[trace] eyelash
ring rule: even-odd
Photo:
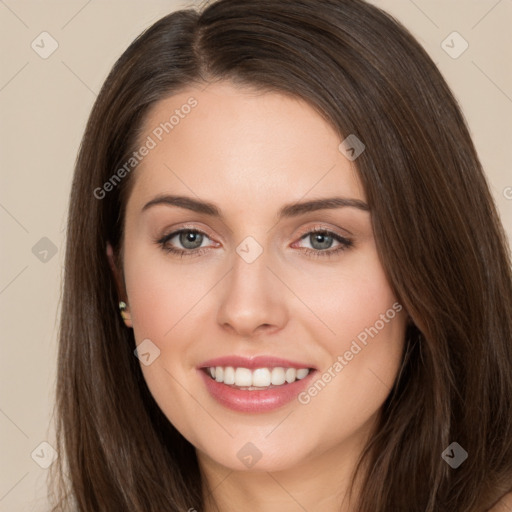
[[[319,249],[302,248],[301,250],[309,256],[315,257],[332,257],[352,247],[354,242],[347,238],[341,236],[336,233],[323,228],[314,228],[300,236],[299,240],[302,240],[313,234],[317,233],[329,236],[341,244],[336,249],[318,250]],[[187,232],[200,234],[210,238],[205,232],[197,229],[188,228],[184,228],[168,234],[157,240],[156,243],[161,246],[162,250],[167,253],[182,257],[192,257],[202,255],[209,247],[198,248],[190,250],[178,249],[172,246],[168,245],[169,240],[182,233]]]

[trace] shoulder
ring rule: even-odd
[[[493,508],[488,511],[490,512],[512,512],[512,493],[508,493],[510,494],[505,495]]]

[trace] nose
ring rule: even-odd
[[[219,325],[225,330],[243,337],[251,337],[263,333],[272,333],[282,329],[288,320],[288,314],[286,288],[276,276],[276,270],[268,268],[270,263],[266,250],[256,260],[249,263],[235,252],[233,267],[223,282],[217,320]]]

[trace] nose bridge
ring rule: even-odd
[[[271,266],[271,253],[252,236],[248,236],[239,243],[233,255],[233,265],[225,284],[218,313],[218,322],[222,325],[229,325],[236,331],[244,335],[249,335],[261,325],[277,327],[283,327],[286,317],[286,308],[282,287],[267,266]]]
[[[269,250],[264,248],[254,237],[250,236],[244,239],[236,248],[236,254],[233,258],[233,269],[231,279],[231,285],[235,291],[239,288],[241,292],[251,295],[265,293],[265,285],[268,280],[269,271],[267,267],[269,263]]]

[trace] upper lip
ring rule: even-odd
[[[301,369],[302,368],[314,369],[311,364],[298,362],[272,356],[266,355],[257,356],[249,358],[236,355],[229,355],[208,360],[200,364],[198,368],[221,367],[226,367],[245,368],[249,369],[281,367]]]

